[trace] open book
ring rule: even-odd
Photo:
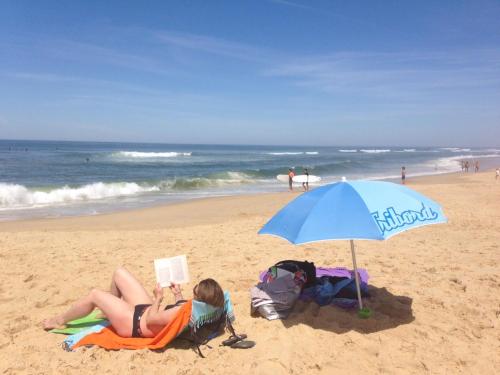
[[[172,283],[180,284],[189,282],[189,278],[188,271],[186,255],[181,255],[169,258],[154,259],[154,265],[157,282],[159,283],[161,287],[168,287]]]

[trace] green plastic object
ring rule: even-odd
[[[87,328],[95,325],[106,320],[106,319],[98,317],[103,314],[99,310],[95,310],[86,316],[66,323],[66,328],[58,328],[50,330],[49,332],[54,333],[71,335],[79,332]]]
[[[368,319],[371,315],[371,310],[369,308],[365,307],[359,310],[358,311],[358,317],[362,319]]]

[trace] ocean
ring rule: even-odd
[[[344,146],[340,147],[290,146],[194,145],[130,143],[40,141],[0,140],[0,221],[11,220],[97,214],[135,208],[152,206],[189,199],[218,196],[284,191],[288,189],[287,183],[276,180],[277,174],[287,174],[289,168],[294,168],[297,174],[301,174],[304,168],[308,168],[310,174],[320,176],[321,184],[339,181],[343,176],[349,179],[399,179],[402,165],[406,167],[407,177],[461,171],[460,160],[479,161],[482,168],[500,165],[500,149],[484,148],[444,148]]]

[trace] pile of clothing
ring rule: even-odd
[[[259,314],[269,320],[280,319],[286,319],[290,313],[295,303],[299,299],[306,301],[314,301],[321,306],[332,304],[345,308],[350,308],[358,304],[354,275],[353,271],[343,267],[328,268],[324,267],[315,267],[314,263],[306,261],[284,260],[276,264],[260,274],[260,282],[251,289],[251,311],[253,316]],[[367,271],[363,269],[358,269],[362,297],[368,297],[368,281],[369,277]]]

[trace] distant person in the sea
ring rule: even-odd
[[[110,322],[117,334],[123,337],[154,337],[167,325],[174,319],[180,308],[186,301],[183,297],[180,286],[173,283],[170,288],[176,303],[167,306],[163,309],[159,309],[163,298],[163,290],[158,283],[153,291],[154,299],[149,295],[141,283],[127,270],[121,267],[113,273],[109,292],[96,289],[92,289],[88,295],[78,300],[64,313],[42,321],[43,328],[47,330],[62,327],[69,321],[86,316],[97,307]],[[214,279],[204,279],[193,288],[193,298],[198,301],[204,302],[215,307],[224,307],[224,294],[219,284]]]
[[[309,189],[309,183],[308,185],[309,179],[309,173],[307,168],[304,168],[304,172],[303,172],[306,177],[306,181],[302,183],[302,188],[303,186],[304,191],[308,191]]]
[[[295,175],[295,174],[292,168],[289,168],[288,176],[289,186],[289,190],[292,191],[293,191],[293,178]]]
[[[86,163],[89,163],[90,160],[87,156],[86,159]]]
[[[404,165],[401,169],[401,178],[402,184],[405,184],[406,174],[406,169]]]

